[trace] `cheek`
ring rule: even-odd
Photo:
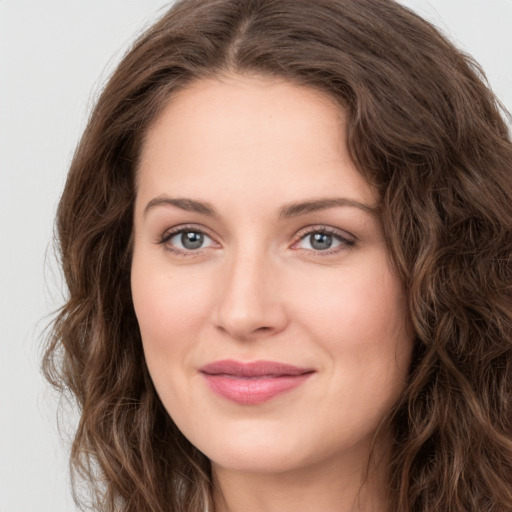
[[[339,388],[353,393],[366,402],[372,402],[375,407],[380,400],[385,408],[394,401],[404,385],[409,368],[413,344],[413,334],[408,321],[406,295],[399,280],[390,270],[385,260],[377,259],[365,263],[363,271],[358,272],[353,268],[344,272],[329,275],[330,279],[312,279],[307,293],[297,294],[295,318],[300,319],[300,330],[307,333],[323,350],[329,361],[327,365]]]
[[[352,338],[360,347],[362,342],[375,343],[379,340],[392,339],[404,330],[407,322],[406,298],[399,281],[392,273],[385,262],[377,261],[362,265],[365,271],[351,268],[323,275],[309,276],[308,283],[297,287],[293,294],[296,298],[294,303],[295,317],[308,324],[310,328],[323,333],[325,339],[342,339],[348,343]]]
[[[203,322],[204,310],[200,301],[204,301],[205,293],[196,286],[190,286],[191,281],[181,279],[164,272],[155,272],[154,268],[138,265],[135,259],[132,270],[132,291],[134,306],[141,334],[145,360],[154,385],[162,402],[168,411],[179,412],[184,404],[192,403],[193,397],[188,386],[183,385],[191,376],[193,367],[190,363],[190,354],[198,337],[198,332]]]
[[[169,365],[176,366],[182,364],[191,343],[198,338],[197,334],[204,324],[207,317],[208,282],[190,273],[169,272],[165,267],[153,265],[141,256],[134,254],[131,279],[133,302],[141,334],[147,362],[153,377],[157,379],[156,371],[166,372]]]

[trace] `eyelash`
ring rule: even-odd
[[[354,247],[356,243],[355,238],[349,238],[343,235],[337,230],[324,226],[311,226],[299,232],[297,242],[293,243],[292,248],[310,236],[314,234],[327,235],[331,236],[339,242],[339,245],[332,248],[322,250],[306,249],[297,248],[296,250],[306,251],[313,254],[316,257],[323,257],[339,253],[339,252],[348,250]]]
[[[195,256],[199,253],[202,248],[195,250],[183,250],[172,246],[169,242],[172,238],[180,234],[189,232],[201,234],[213,240],[213,238],[204,228],[200,228],[192,225],[188,226],[184,225],[186,226],[181,226],[170,231],[165,232],[161,238],[158,242],[159,244],[164,246],[166,250],[167,250],[178,256],[183,257],[188,257]]]
[[[339,231],[325,226],[311,226],[299,232],[297,239],[291,246],[293,250],[305,251],[319,257],[327,256],[339,253],[339,252],[353,248],[356,244],[356,239],[352,239],[341,235]],[[165,246],[165,249],[181,257],[187,257],[196,256],[204,247],[195,250],[191,249],[185,250],[179,249],[169,244],[169,241],[176,236],[188,232],[201,234],[213,240],[213,238],[204,228],[200,228],[196,226],[180,226],[180,227],[167,232],[156,242],[159,244]],[[302,241],[314,234],[329,235],[338,241],[339,245],[329,249],[321,250],[293,248]]]

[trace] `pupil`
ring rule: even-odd
[[[311,235],[310,242],[312,247],[317,250],[325,250],[330,248],[332,244],[332,236],[328,234],[322,233],[316,233]]]
[[[203,243],[204,239],[204,235],[202,233],[194,232],[184,232],[181,236],[181,241],[183,246],[187,249],[196,249],[201,247]]]

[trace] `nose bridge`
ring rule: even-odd
[[[227,332],[237,339],[242,339],[265,333],[268,334],[278,332],[283,329],[286,324],[286,315],[277,285],[277,271],[276,264],[265,249],[246,246],[233,251],[227,260],[225,270],[223,274],[222,294],[218,307],[217,321],[218,327]]]

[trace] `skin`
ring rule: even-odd
[[[333,100],[320,92],[273,78],[230,76],[198,81],[173,96],[148,133],[140,160],[135,211],[132,292],[148,368],[163,404],[184,435],[211,460],[215,487],[216,510],[234,512],[388,510],[385,488],[390,433],[380,429],[375,445],[376,462],[367,467],[372,437],[404,387],[411,356],[413,336],[407,320],[406,295],[390,263],[381,226],[374,212],[378,197],[353,164],[346,147],[343,113]],[[314,374],[300,386],[258,405],[237,404],[213,393],[198,370],[202,365],[223,359],[276,361],[314,369]],[[344,203],[292,212],[283,216],[283,209],[291,204],[344,197]],[[206,233],[200,248],[187,250],[174,230]],[[319,250],[309,235],[324,229],[334,232],[331,249]],[[168,199],[185,198],[206,204],[213,212],[185,210],[190,203],[169,204]]]

